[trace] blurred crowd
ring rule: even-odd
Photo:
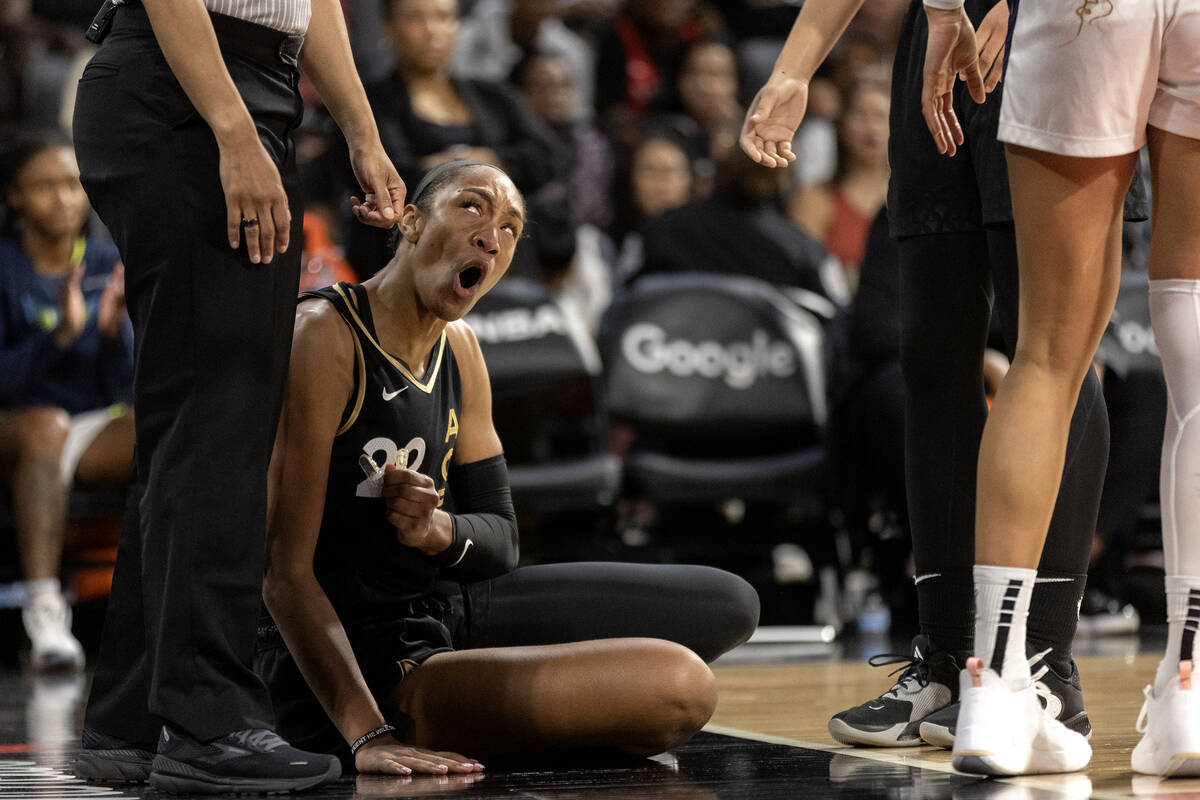
[[[890,61],[908,0],[870,0],[810,85],[808,113],[796,139],[797,162],[788,170],[762,169],[739,152],[736,141],[746,103],[768,75],[799,5],[774,0],[342,0],[355,56],[388,152],[410,189],[437,163],[464,158],[501,164],[527,198],[529,222],[510,275],[536,284],[601,344],[609,315],[652,277],[706,272],[761,280],[817,322],[822,380],[808,385],[827,457],[814,510],[780,496],[782,533],[769,537],[773,580],[815,582],[812,561],[833,566],[844,585],[884,598],[897,625],[913,616],[906,546],[902,384],[899,371],[898,275],[883,208],[887,193]],[[71,172],[69,140],[50,129],[69,130],[75,83],[91,51],[82,34],[95,10],[93,0],[11,0],[0,5],[0,107],[5,215],[0,260],[0,326],[0,356],[6,363],[21,336],[60,335],[63,319],[82,319],[80,330],[91,330],[116,301],[119,273],[82,206],[61,231],[61,199],[40,212],[34,196],[51,191],[38,157]],[[1155,567],[1143,533],[1154,495],[1165,393],[1149,343],[1119,325],[1138,323],[1138,273],[1145,270],[1143,226],[1132,226],[1127,237],[1130,300],[1100,354],[1113,418],[1113,450],[1096,548],[1095,607],[1112,611],[1109,594],[1129,599],[1128,566]],[[295,144],[306,204],[302,289],[370,277],[389,259],[387,235],[354,222],[346,199],[359,191],[342,138],[314,92],[302,85],[306,105]],[[670,537],[661,494],[630,489],[627,480],[612,521],[626,547]],[[29,511],[16,496],[32,442],[11,443],[0,435],[0,471],[11,497],[10,526],[29,526]],[[106,318],[96,342],[75,349],[108,358],[105,375],[129,369],[130,347],[111,348],[126,332]],[[110,407],[126,396],[89,373],[81,401],[56,403],[69,415]],[[7,367],[0,379],[0,421],[36,400]],[[623,456],[636,447],[637,426],[615,419],[606,449]],[[714,526],[746,524],[745,498],[723,498]],[[36,299],[8,275],[31,266],[43,278]],[[992,389],[1002,379],[1007,362],[998,343],[985,370]],[[815,535],[787,531],[801,517],[819,519]],[[856,607],[823,611],[827,619],[854,619]],[[747,445],[746,457],[773,453],[770,443]],[[72,470],[59,485],[88,478]],[[63,449],[37,455],[61,460]],[[69,251],[68,264],[49,263]],[[30,359],[50,358],[26,347]]]

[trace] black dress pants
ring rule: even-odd
[[[263,565],[268,469],[289,356],[299,271],[301,209],[291,180],[289,136],[301,113],[294,54],[281,47],[285,35],[252,24],[213,15],[225,62],[256,124],[260,139],[283,174],[293,220],[290,251],[265,265],[251,264],[244,248],[230,249],[225,232],[226,205],[219,177],[219,152],[212,132],[188,100],[161,53],[143,9],[135,5],[120,7],[111,31],[79,80],[73,132],[82,180],[93,205],[113,235],[124,262],[127,300],[135,334],[134,394],[137,438],[134,474],[103,637],[85,724],[95,730],[152,749],[163,721],[203,741],[238,729],[272,725],[269,696],[252,668]]]

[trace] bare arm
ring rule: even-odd
[[[212,129],[220,151],[220,178],[226,199],[228,240],[232,249],[240,246],[242,219],[259,221],[247,227],[246,245],[251,262],[270,263],[275,251],[285,252],[289,244],[290,212],[278,170],[259,141],[254,123],[225,66],[211,22],[202,0],[143,0],[144,5],[158,43],[173,73],[195,108]]]
[[[384,724],[384,718],[363,677],[339,617],[316,578],[312,566],[322,516],[332,444],[343,409],[353,387],[354,355],[348,331],[334,310],[324,302],[302,304],[298,312],[286,394],[270,470],[271,495],[267,535],[267,562],[263,588],[264,600],[304,678],[347,743]],[[412,771],[436,773],[475,771],[474,762],[403,746],[382,736],[360,749],[355,759],[358,770],[407,774]]]
[[[743,150],[755,161],[766,166],[785,166],[796,158],[791,149],[791,142],[806,110],[808,84],[813,74],[826,57],[862,4],[864,0],[806,0],[796,20],[766,84],[761,88],[748,108],[739,141]]]
[[[347,140],[352,167],[364,194],[362,201],[352,198],[354,213],[361,222],[388,229],[398,220],[404,205],[406,188],[381,146],[377,126],[352,58],[345,21],[338,0],[312,0],[312,18],[300,58],[301,67],[316,88]]]

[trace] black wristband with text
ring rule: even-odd
[[[366,744],[380,737],[394,732],[397,729],[391,725],[386,724],[364,734],[350,744],[350,751],[353,756]]]

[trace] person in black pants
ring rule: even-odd
[[[314,749],[341,754],[361,772],[474,772],[483,768],[475,758],[540,756],[596,748],[652,755],[682,744],[705,724],[716,706],[716,681],[704,662],[748,639],[756,624],[760,605],[752,586],[732,574],[704,566],[579,563],[518,567],[518,530],[501,443],[494,428],[488,374],[475,335],[461,318],[507,271],[523,227],[524,201],[506,174],[493,165],[459,161],[434,167],[418,186],[400,221],[401,241],[387,267],[361,285],[339,283],[301,298],[280,432],[271,468],[273,494],[263,598],[272,618],[263,622],[257,666],[271,690],[282,733]]]
[[[958,668],[971,652],[974,630],[973,566],[976,463],[986,412],[982,366],[994,289],[999,320],[1011,356],[1017,333],[1017,262],[1004,150],[996,139],[1003,60],[1008,14],[1006,0],[968,0],[964,9],[978,31],[979,67],[991,94],[978,105],[960,85],[954,103],[967,143],[958,159],[942,159],[930,139],[919,105],[928,28],[920,0],[911,2],[894,63],[889,151],[892,170],[887,204],[891,234],[897,238],[900,267],[901,355],[905,389],[905,469],[921,632],[897,684],[878,698],[835,715],[828,726],[833,737],[847,744],[897,746],[952,743],[957,712]],[[1095,373],[1088,371],[1073,416],[1063,479],[1029,610],[1028,635],[1033,675],[1056,697],[1057,718],[1076,731],[1091,731],[1070,650],[1091,550],[1108,450],[1107,412]],[[808,78],[858,9],[861,0],[806,4],[768,81],[749,108],[740,143],[754,161],[782,167],[795,158],[789,143],[804,114]],[[1134,180],[1126,215],[1134,219],[1147,216],[1143,184]],[[984,81],[976,85],[977,99],[983,99]]]
[[[135,332],[136,445],[134,475],[77,772],[92,781],[149,781],[167,791],[280,791],[317,785],[339,774],[336,762],[291,748],[271,731],[273,716],[266,691],[251,667],[263,567],[268,465],[290,349],[292,308],[298,284],[301,215],[293,178],[291,134],[301,114],[298,66],[302,65],[346,134],[365,198],[353,206],[362,221],[390,228],[403,205],[404,187],[383,149],[353,64],[338,0],[207,0],[129,0],[102,8],[91,33],[103,42],[80,79],[73,123],[83,187],[116,242],[125,266],[128,306]]]

